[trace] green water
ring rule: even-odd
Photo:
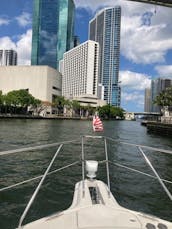
[[[0,120],[0,151],[44,144],[79,139],[81,135],[100,135],[92,132],[92,125],[90,121],[56,120],[11,120]],[[111,189],[115,197],[120,204],[125,207],[150,214],[172,221],[171,213],[172,205],[170,201],[158,183],[152,179],[139,174],[134,173],[122,168],[114,166],[110,166]],[[73,193],[75,183],[81,179],[81,169],[80,164],[65,170],[47,177],[39,193],[26,218],[25,223],[67,208],[71,205]],[[0,156],[0,188],[43,174],[51,159],[56,151],[56,148],[45,149]],[[109,137],[122,141],[172,150],[172,141],[170,137],[160,137],[156,135],[147,134],[146,128],[141,126],[139,122],[125,121],[106,121],[104,124],[104,131],[103,135]],[[20,217],[36,186],[39,181],[35,181],[6,191],[0,192],[0,229],[9,229],[16,228]],[[108,140],[108,151],[110,160],[124,164],[148,173],[152,174],[150,170],[143,160],[136,148],[114,143]],[[166,155],[156,152],[146,152],[149,158],[162,178],[172,180],[172,156]],[[80,159],[81,147],[78,140],[78,143],[69,144],[64,146],[61,152],[53,165],[52,170],[56,169]],[[90,159],[103,160],[104,156],[102,148],[102,143],[99,139],[94,141],[89,140],[85,142],[85,148],[86,158]],[[99,166],[98,178],[106,182],[106,174],[104,165]],[[168,188],[172,191],[172,185],[167,184]]]

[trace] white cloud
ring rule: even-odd
[[[121,5],[123,9],[123,13],[125,10],[125,14],[129,14],[135,9],[140,10],[144,8],[145,4],[143,4],[135,2],[134,3],[129,1],[121,0],[93,0],[86,0],[88,1],[82,0],[74,0],[76,8],[81,8],[88,9],[86,10],[93,12],[91,13],[95,13],[98,9],[106,7],[112,7],[116,5]]]
[[[27,30],[26,33],[21,35],[20,38],[16,44],[17,48],[18,58],[18,64],[21,65],[30,65],[31,50],[32,36],[32,30]]]
[[[155,69],[158,73],[160,77],[168,77],[172,78],[172,65],[159,65],[155,67]]]
[[[101,6],[105,6],[107,1],[99,0],[93,0],[95,1],[90,0],[84,1],[86,0],[74,0],[76,8],[83,8],[94,13],[100,6],[101,4]]]
[[[144,95],[141,93],[137,91],[133,91],[135,92],[122,92],[122,98],[124,98],[125,102],[130,102],[128,101],[132,102],[130,101],[134,102],[134,101],[140,105],[143,105],[144,104],[143,100],[144,102]]]
[[[151,79],[150,81],[150,76],[148,76],[144,74],[128,71],[120,71],[120,77],[119,77],[120,79],[122,88],[124,87],[125,89],[123,90],[143,90],[148,87],[150,87]]]
[[[142,93],[138,91],[135,91],[131,92],[122,92],[121,98],[122,96],[122,101],[123,107],[134,107],[135,110],[131,110],[134,111],[138,109],[141,110],[139,109],[143,109],[144,101],[144,93]]]
[[[17,51],[18,57],[18,65],[30,65],[31,47],[32,34],[32,30],[28,30],[29,31],[25,31],[27,32],[23,34],[18,37],[18,41],[16,43],[11,40],[12,39],[8,37],[4,37],[0,38],[0,49],[12,49]]]
[[[132,62],[139,64],[144,64],[161,63],[165,62],[166,52],[171,49],[172,51],[172,28],[171,21],[172,9],[170,8],[157,6],[155,14],[155,5],[150,4],[146,4],[121,0],[104,0],[86,0],[75,0],[76,8],[84,8],[93,13],[99,9],[106,6],[110,6],[121,5],[122,9],[121,32],[121,54],[126,58]],[[143,22],[145,23],[143,26]]]
[[[150,87],[151,81],[149,76],[145,74],[135,72],[127,71],[120,71],[120,76],[119,78],[121,82],[122,92],[121,96],[122,100],[122,105],[123,107],[127,107],[131,106],[132,107],[136,107],[133,109],[143,109],[144,101],[144,89]]]
[[[126,26],[125,27],[123,26],[121,30],[121,52],[123,56],[124,56],[131,61],[135,63],[138,63],[147,64],[165,62],[165,56],[168,50],[172,49],[172,34],[171,32],[171,37],[166,37],[161,35],[165,34],[168,29],[166,25],[165,24],[149,26],[139,26],[138,23],[130,23],[130,21],[134,18],[127,18],[123,17],[122,19],[123,21],[123,25],[125,22]],[[136,21],[137,22],[139,21],[138,16]]]
[[[31,25],[32,21],[32,19],[31,14],[27,13],[28,12],[23,12],[20,16],[16,17],[16,19],[18,23],[21,27],[25,27],[29,25]]]
[[[135,5],[134,3],[132,9],[131,5],[123,6],[122,11],[124,10],[121,22],[121,51],[122,55],[126,57],[129,60],[135,63],[149,64],[156,63],[165,62],[165,56],[168,50],[172,49],[172,27],[170,22],[171,20],[170,16],[168,16],[172,14],[172,9],[167,8],[163,7],[157,7],[157,12],[158,13],[154,14],[155,6],[153,5],[139,3],[141,4]],[[148,21],[143,26],[143,17],[145,23],[145,14]],[[127,6],[129,10],[130,9],[127,13]],[[144,8],[140,8],[141,5]]]
[[[14,42],[12,41],[10,37],[6,36],[1,38],[0,39],[0,49],[12,49],[16,50],[16,46]]]
[[[10,20],[5,18],[0,18],[0,26],[4,25],[8,25],[10,22]]]

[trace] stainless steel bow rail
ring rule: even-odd
[[[17,187],[20,185],[28,183],[32,181],[37,180],[39,179],[40,181],[28,203],[20,219],[19,223],[18,228],[21,228],[23,222],[32,204],[42,185],[46,177],[47,176],[75,165],[81,163],[82,167],[82,177],[83,199],[85,195],[85,160],[86,162],[84,146],[85,144],[85,140],[90,138],[93,139],[100,139],[104,140],[104,146],[105,160],[101,161],[97,161],[100,163],[98,164],[105,163],[106,166],[107,182],[108,189],[107,190],[109,198],[110,198],[110,181],[109,168],[109,164],[116,166],[121,167],[133,172],[136,172],[142,175],[148,176],[150,177],[158,180],[163,189],[166,193],[170,200],[172,200],[172,195],[164,183],[168,183],[172,184],[172,181],[166,180],[161,178],[153,166],[143,150],[144,149],[153,151],[160,152],[172,155],[172,151],[141,145],[134,144],[120,141],[109,137],[99,136],[94,136],[86,135],[76,140],[62,142],[43,145],[12,150],[0,152],[0,157],[3,155],[7,155],[21,152],[25,152],[33,150],[39,150],[44,148],[48,148],[56,146],[59,146],[56,152],[50,162],[46,170],[43,175],[38,176],[9,186],[8,187],[4,187],[0,189],[0,192],[5,191],[12,188]],[[154,174],[154,176],[135,169],[122,164],[118,163],[118,161],[112,160],[114,161],[109,161],[107,148],[107,140],[120,144],[122,144],[128,146],[132,146],[136,147]],[[49,172],[55,160],[64,144],[66,144],[73,143],[81,141],[81,160],[76,161],[72,163],[55,170]]]

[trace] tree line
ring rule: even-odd
[[[67,99],[62,96],[54,96],[53,101],[52,103],[46,101],[42,101],[33,97],[26,89],[21,89],[19,90],[15,90],[11,91],[4,95],[3,95],[1,90],[0,92],[0,113],[3,114],[26,114],[33,113],[33,111],[38,115],[39,115],[41,111],[46,110],[46,108],[51,106],[55,114],[62,116],[68,112],[68,115],[70,112],[70,116],[78,116],[88,117],[94,115],[96,111],[102,119],[107,119],[120,118],[121,120],[124,116],[123,114],[124,110],[123,109],[118,107],[114,107],[110,105],[109,104],[101,107],[93,107],[90,105],[86,106],[82,106],[77,100],[72,100],[72,101]]]
[[[92,107],[91,105],[83,106],[76,100],[71,100],[73,101],[64,98],[63,96],[57,96],[54,101],[53,104],[53,106],[58,108],[58,112],[62,114],[64,114],[64,109],[71,110],[73,113],[74,111],[74,116],[80,116],[87,117],[92,116],[96,113],[98,113],[101,118],[106,119],[111,119],[116,118],[123,119],[124,117],[124,110],[121,108],[112,106],[108,104],[101,107]]]
[[[35,98],[29,93],[27,89],[21,89],[19,90],[14,90],[7,93],[3,95],[1,90],[0,93],[0,114],[8,114],[6,113],[14,114],[27,114],[32,111],[35,111],[39,115],[41,111],[50,106],[55,110],[57,115],[64,115],[65,111],[71,112],[71,116],[91,116],[98,112],[99,116],[104,119],[123,118],[124,116],[124,110],[119,107],[115,107],[108,104],[101,107],[94,108],[90,105],[86,106],[82,106],[77,100],[72,100],[72,101],[67,99],[62,96],[55,96],[52,103],[45,101],[41,101]],[[172,107],[172,86],[163,91],[155,98],[154,103],[162,107]]]
[[[22,89],[20,90],[15,90],[11,91],[4,95],[3,95],[1,90],[0,92],[0,113],[20,114],[26,114],[28,111],[28,107],[31,106],[34,108],[35,108],[41,104],[41,101],[37,99],[36,99],[29,93],[27,89]]]

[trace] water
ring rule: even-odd
[[[82,135],[98,135],[92,132],[92,125],[90,121],[56,120],[17,120],[0,120],[0,151],[57,142],[72,140],[78,138]],[[158,183],[154,180],[145,176],[131,172],[122,168],[110,165],[111,189],[115,197],[120,204],[125,207],[150,214],[172,221],[171,212],[172,205],[168,198]],[[25,223],[53,213],[69,207],[72,201],[73,192],[75,183],[81,179],[81,168],[79,164],[75,166],[47,177],[39,193],[26,218]],[[11,155],[5,155],[0,157],[0,188],[43,174],[57,148],[51,148],[49,149],[38,150],[27,152],[18,153]],[[172,142],[170,137],[161,137],[154,135],[147,134],[146,128],[141,126],[139,122],[125,121],[106,121],[104,124],[104,135],[118,140],[172,150]],[[26,205],[38,182],[38,180],[0,193],[0,229],[9,229],[16,228],[20,217]],[[126,146],[108,141],[109,160],[127,165],[145,172],[151,172],[135,148]],[[149,152],[147,154],[153,164],[162,177],[166,179],[172,180],[172,156],[166,155],[156,152],[155,153]],[[60,153],[53,166],[52,170],[68,164],[80,159],[81,147],[77,142],[73,144],[64,146],[62,149],[63,154]],[[104,160],[104,155],[101,146],[100,140],[95,140],[96,147],[91,140],[86,140],[85,156],[89,159]],[[98,178],[106,182],[105,165],[99,165]],[[172,185],[167,184],[168,188],[172,191]]]

